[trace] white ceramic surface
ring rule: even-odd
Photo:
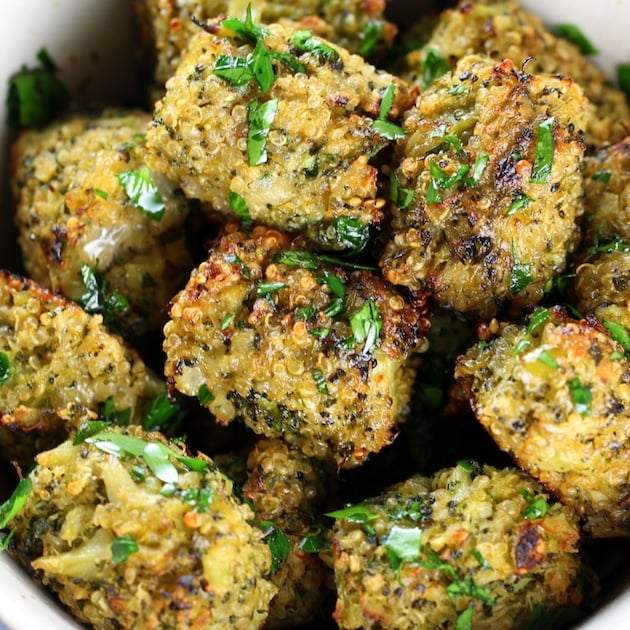
[[[16,2],[4,0],[2,8],[3,33],[0,42],[0,200],[0,266],[16,269],[16,246],[6,194],[6,167],[9,133],[5,125],[6,115],[4,104],[7,78],[23,64],[34,65],[36,52],[44,45],[62,69],[62,77],[75,93],[96,98],[109,98],[114,101],[133,91],[136,78],[133,50],[133,24],[130,0],[20,0]],[[522,0],[522,4],[539,12],[548,23],[577,23],[601,52],[595,58],[613,77],[616,64],[630,61],[630,0]],[[68,630],[78,627],[13,564],[6,554],[0,554],[0,623],[13,630]],[[584,630],[614,630],[630,627],[630,571],[596,615],[580,626]],[[407,0],[411,5],[422,0]],[[6,495],[8,490],[3,487],[1,494]]]

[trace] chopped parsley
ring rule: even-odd
[[[288,266],[296,267],[300,267],[311,270],[316,270],[321,262],[329,263],[335,265],[354,269],[377,270],[374,266],[361,265],[353,262],[322,254],[317,254],[304,250],[286,250],[274,255],[273,260]]]
[[[268,135],[276,115],[278,107],[278,99],[273,99],[260,103],[255,99],[248,103],[248,127],[247,146],[248,162],[250,166],[258,165],[267,162],[267,155],[266,146]]]
[[[220,324],[220,328],[221,330],[225,330],[230,327],[235,317],[236,316],[232,313],[227,313],[222,319],[221,323]]]
[[[549,512],[549,505],[543,495],[532,496],[530,492],[525,488],[520,488],[519,491],[528,503],[528,505],[522,512],[523,517],[528,520],[532,520],[544,517]]]
[[[37,127],[49,122],[55,118],[67,105],[69,98],[69,93],[64,85],[57,76],[58,68],[46,50],[42,47],[36,55],[40,65],[34,68],[23,67],[9,78],[9,83],[7,97],[8,120],[10,127]]]
[[[0,352],[0,385],[5,383],[11,376],[12,371],[9,356],[4,352]]]
[[[231,209],[232,209],[239,220],[242,226],[246,231],[250,231],[252,227],[252,220],[249,209],[244,198],[236,192],[230,191],[228,194],[228,201]]]
[[[390,566],[398,578],[400,578],[400,571],[403,564],[409,561],[413,562],[419,559],[422,530],[416,527],[410,528],[394,525],[390,530],[383,541],[383,545],[387,551],[388,558]]]
[[[126,561],[131,554],[139,552],[139,546],[135,539],[129,535],[124,535],[113,540],[111,544],[112,562],[116,564]]]
[[[611,338],[623,347],[626,357],[630,356],[630,334],[625,326],[608,320],[603,320],[604,327],[609,331]]]
[[[195,512],[200,513],[206,513],[209,511],[210,505],[214,496],[214,492],[212,488],[206,487],[202,488],[193,487],[184,489],[181,493],[181,497],[182,501],[192,506],[193,506]]]
[[[13,492],[7,501],[0,505],[0,530],[6,528],[11,521],[21,510],[26,502],[32,491],[32,481],[27,477],[20,480]]]
[[[362,34],[361,41],[359,48],[359,54],[365,58],[372,54],[381,38],[383,30],[383,22],[375,20],[368,20],[365,24]]]
[[[86,264],[82,264],[80,271],[81,275],[86,291],[79,299],[78,302],[86,312],[93,314],[101,314],[104,322],[106,326],[115,328],[115,318],[117,314],[124,314],[129,308],[128,300],[120,293],[116,290],[109,292],[109,288],[108,283],[99,271]]]
[[[555,370],[560,370],[561,367],[556,360],[549,351],[544,348],[538,353],[537,360],[547,366]]]
[[[292,37],[291,42],[298,50],[311,53],[327,60],[336,60],[339,56],[337,50],[319,38],[313,37],[312,30],[297,30]]]
[[[551,311],[547,308],[539,308],[530,316],[526,330],[527,334],[531,335],[535,333],[540,327],[550,319],[551,315]]]
[[[513,196],[512,200],[510,204],[504,214],[504,216],[509,217],[523,209],[529,206],[533,200],[527,195],[521,191],[517,191]]]
[[[154,431],[158,430],[165,434],[172,434],[180,424],[185,413],[179,404],[170,401],[166,393],[161,393],[152,399],[144,414],[142,425],[145,430],[150,431]]]
[[[331,512],[326,513],[325,516],[335,519],[342,519],[352,523],[359,524],[370,534],[374,532],[374,529],[369,525],[370,521],[374,520],[379,517],[376,513],[372,512],[368,506],[363,504],[356,504]]]
[[[138,170],[131,170],[116,174],[116,178],[120,183],[135,207],[155,221],[161,221],[165,210],[165,203],[159,191],[152,178],[148,167],[144,166]]]
[[[318,391],[319,392],[325,395],[329,395],[329,391],[327,387],[326,382],[324,375],[322,371],[318,369],[315,369],[311,372]]]
[[[111,424],[115,424],[121,426],[128,426],[131,418],[131,408],[117,409],[115,405],[115,401],[113,395],[109,395],[105,401],[98,404],[98,420]]]
[[[590,386],[582,385],[579,378],[576,377],[567,382],[576,411],[583,417],[591,414],[591,405],[593,398],[592,392]]]
[[[538,184],[547,183],[551,175],[555,149],[555,142],[554,131],[555,121],[553,117],[546,120],[538,126],[537,138],[534,161],[530,181]]]
[[[383,94],[379,110],[379,114],[377,119],[372,121],[372,129],[379,135],[389,140],[395,140],[404,138],[406,134],[400,126],[388,120],[388,116],[394,101],[396,87],[394,84],[390,84]]]
[[[352,338],[355,343],[364,343],[363,353],[368,355],[378,344],[379,338],[382,328],[382,320],[377,306],[370,297],[360,309],[350,317],[350,323],[352,330]]]
[[[109,194],[105,191],[101,189],[95,187],[92,191],[94,195],[105,200],[109,199]]]
[[[289,286],[282,282],[266,282],[264,283],[260,283],[257,285],[256,292],[257,296],[265,296],[270,295],[277,292],[282,289]]]
[[[334,234],[336,243],[344,248],[350,254],[358,254],[365,248],[369,241],[370,237],[369,226],[363,223],[357,219],[345,217],[336,217],[332,222],[332,227]]]
[[[312,553],[316,554],[325,551],[330,548],[331,544],[329,540],[324,537],[321,533],[314,533],[303,537],[298,544],[297,547],[300,551],[307,553]]]
[[[422,77],[421,75],[422,87],[426,89],[435,82],[436,79],[442,76],[451,70],[451,67],[446,59],[437,49],[429,48],[421,65]]]
[[[509,289],[512,295],[516,295],[527,287],[533,280],[532,271],[534,266],[530,263],[525,263],[521,261],[515,248],[514,244],[512,244],[512,253],[513,263],[510,275],[510,280]]]
[[[292,545],[290,539],[270,521],[260,521],[260,527],[264,533],[266,541],[270,549],[272,557],[272,562],[270,572],[271,576],[278,571],[281,563],[287,559],[291,551]]]
[[[559,24],[554,27],[555,34],[575,45],[583,55],[590,55],[597,54],[598,50],[584,34],[579,27],[573,24]]]
[[[198,389],[197,393],[197,397],[199,401],[202,405],[207,405],[214,401],[216,396],[211,392],[206,384],[202,384]]]
[[[588,247],[586,253],[587,257],[590,258],[598,254],[616,252],[630,252],[630,246],[621,239],[620,238],[616,238],[609,242],[601,243],[596,239],[592,246]]]
[[[235,255],[224,255],[224,259],[231,264],[236,264],[239,268],[242,275],[247,279],[251,279],[251,272],[242,259],[238,255],[234,254]]]
[[[608,170],[603,170],[595,172],[590,176],[591,180],[598,181],[604,183],[609,183],[613,175],[612,171]]]
[[[104,452],[120,457],[130,455],[141,458],[153,475],[164,482],[173,484],[177,482],[179,477],[177,469],[170,460],[171,457],[189,469],[199,472],[203,472],[208,469],[208,464],[203,460],[186,456],[172,449],[161,442],[148,442],[137,437],[105,430],[86,437],[84,441],[93,445]]]
[[[414,203],[415,199],[415,190],[412,188],[407,188],[401,187],[399,179],[396,173],[393,173],[390,179],[390,183],[389,196],[391,201],[396,204],[397,207],[402,210],[406,209]]]
[[[627,98],[630,99],[630,64],[620,64],[617,68],[617,79],[620,90],[623,91]]]

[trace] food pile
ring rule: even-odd
[[[53,62],[42,52],[42,68],[11,77],[12,120],[20,128],[12,147],[10,179],[24,273],[0,272],[0,457],[15,470],[17,489],[0,508],[1,546],[55,595],[78,620],[97,628],[561,628],[593,610],[603,576],[586,552],[602,541],[630,538],[630,135],[628,100],[587,58],[593,46],[570,24],[555,34],[513,0],[424,4],[410,25],[391,23],[384,2],[251,2],[134,0],[141,44],[150,74],[147,107],[66,105]],[[45,112],[27,100],[28,85],[36,85],[42,103],[63,107]]]

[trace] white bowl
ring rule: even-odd
[[[35,65],[37,51],[44,46],[62,70],[62,78],[75,95],[96,99],[106,98],[115,103],[134,91],[136,83],[133,20],[130,0],[21,0],[3,3],[3,36],[0,40],[0,85],[6,93],[7,78],[23,64]],[[578,25],[599,50],[595,60],[613,77],[618,63],[630,63],[630,39],[627,28],[630,24],[630,0],[522,0],[523,5],[539,13],[549,24],[570,23]],[[79,627],[60,607],[31,581],[5,554],[0,554],[0,623],[13,630],[68,630]],[[0,105],[0,190],[3,202],[0,213],[0,267],[18,270],[18,257],[7,192],[7,152],[10,134],[6,126],[6,113],[3,95]],[[611,591],[606,592],[602,608],[579,627],[585,630],[628,628],[630,616],[630,571],[626,571],[625,577],[619,578]],[[628,546],[623,544],[619,566],[627,554]],[[0,496],[7,496],[9,489],[0,487]]]

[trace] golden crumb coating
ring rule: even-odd
[[[153,125],[148,134],[149,165],[177,182],[189,197],[205,201],[216,214],[258,222],[290,232],[302,231],[322,249],[343,249],[343,244],[332,242],[330,232],[339,220],[354,220],[365,228],[382,223],[384,201],[378,188],[378,170],[371,157],[389,145],[399,129],[394,123],[412,105],[415,92],[393,76],[376,70],[361,59],[294,28],[271,25],[258,33],[255,47],[218,22],[205,31],[201,30],[192,38],[175,76],[168,82],[165,97],[156,104]],[[262,63],[259,57],[270,60],[260,84],[247,64]]]
[[[86,410],[96,413],[109,399],[117,410],[128,409],[130,422],[140,423],[146,405],[155,397],[165,391],[164,385],[143,362],[138,354],[119,338],[113,335],[103,326],[101,315],[88,315],[76,304],[50,292],[31,281],[5,272],[0,272],[0,358],[4,367],[0,388],[0,433],[8,440],[3,445],[7,459],[14,457],[8,433],[25,434],[36,442],[48,435],[54,440],[58,435],[67,436],[66,423],[73,424],[72,417],[82,417]]]
[[[181,192],[161,174],[146,172],[144,140],[150,116],[140,111],[106,110],[70,116],[43,129],[23,131],[12,148],[11,184],[16,205],[16,220],[25,268],[33,279],[75,300],[80,300],[87,291],[81,269],[84,265],[102,275],[111,291],[117,291],[128,303],[127,309],[114,315],[114,321],[135,335],[159,328],[165,320],[167,302],[182,285],[192,264],[185,242],[184,225],[189,207]],[[133,198],[137,192],[140,196],[139,206]]]
[[[521,72],[509,60],[496,64],[487,57],[471,56],[461,60],[454,71],[439,78],[421,97],[405,119],[406,138],[400,142],[401,151],[393,177],[394,202],[391,239],[387,242],[381,260],[384,275],[391,283],[403,285],[417,292],[429,291],[440,305],[491,318],[507,301],[523,307],[541,301],[545,284],[564,269],[568,252],[575,248],[580,233],[575,219],[582,213],[580,165],[584,149],[579,130],[584,126],[584,101],[581,90],[573,81],[553,76],[535,76]]]
[[[180,445],[170,444],[157,433],[147,434],[139,427],[115,428],[95,432],[87,427],[82,435],[38,456],[37,465],[28,478],[32,488],[24,506],[10,524],[15,531],[9,551],[55,593],[77,618],[95,628],[109,629],[124,628],[231,628],[249,630],[263,625],[275,588],[267,579],[272,556],[260,530],[252,525],[253,515],[249,507],[238,502],[232,494],[232,482],[215,468],[211,460],[203,456],[191,459]]]
[[[579,554],[580,532],[575,514],[569,509],[552,501],[540,485],[524,473],[515,469],[500,470],[462,462],[455,467],[441,470],[429,478],[417,475],[360,504],[337,511],[332,534],[332,549],[338,597],[334,618],[342,629],[394,628],[400,630],[468,627],[510,630],[527,627],[531,614],[540,609],[550,611],[565,606],[579,606],[592,587],[592,574]]]
[[[248,5],[255,20],[266,24],[286,20],[299,21],[300,27],[311,29],[318,35],[346,48],[351,52],[368,56],[383,46],[390,46],[396,34],[396,27],[384,17],[386,0],[300,0],[293,2],[266,0],[254,0],[248,3],[237,0],[195,0],[184,2],[175,2],[171,0],[134,0],[134,7],[144,46],[154,65],[155,80],[160,87],[174,74],[189,40],[199,30],[193,19],[203,22],[222,16],[242,18]]]
[[[622,345],[615,338],[615,333],[594,319],[574,320],[563,314],[561,310],[540,309],[532,315],[528,325],[506,324],[490,343],[475,346],[458,360],[455,375],[465,387],[477,418],[490,433],[501,449],[509,453],[518,464],[539,480],[564,503],[576,510],[585,522],[585,530],[594,537],[630,536],[630,403],[629,364]]]
[[[309,251],[297,249],[285,234],[261,226],[246,234],[231,223],[223,237],[210,249],[208,259],[193,273],[185,289],[174,298],[164,331],[165,371],[170,386],[189,396],[197,396],[223,425],[241,417],[256,433],[284,439],[300,446],[307,455],[318,457],[333,455],[339,466],[355,466],[390,442],[396,434],[396,424],[405,418],[415,370],[411,354],[421,347],[426,320],[421,310],[410,307],[399,293],[371,271],[354,271],[327,261]]]
[[[572,78],[582,87],[591,105],[588,110],[587,135],[588,141],[598,146],[619,140],[627,134],[627,126],[630,119],[630,109],[623,93],[612,85],[604,72],[581,53],[578,47],[561,37],[557,37],[545,27],[539,17],[521,8],[518,2],[511,0],[500,2],[460,2],[456,7],[444,11],[432,35],[423,47],[409,54],[407,58],[407,71],[400,74],[403,78],[411,82],[421,82],[431,75],[431,64],[440,65],[426,58],[437,55],[453,67],[460,58],[472,54],[487,54],[497,62],[507,59],[512,60],[515,66],[533,74],[556,74]]]
[[[330,593],[326,583],[328,571],[317,554],[300,550],[300,544],[304,537],[311,533],[326,500],[326,485],[334,473],[324,461],[308,457],[296,448],[279,439],[260,438],[247,456],[247,478],[242,487],[243,495],[251,504],[259,521],[278,530],[278,535],[286,537],[286,557],[279,561],[277,569],[270,579],[279,589],[271,602],[266,628],[286,628],[295,627],[313,620],[319,616]]]

